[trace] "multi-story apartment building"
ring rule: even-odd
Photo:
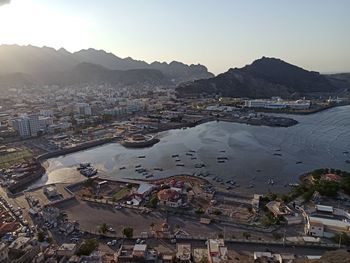
[[[41,129],[41,127],[38,115],[33,114],[31,115],[24,115],[20,117],[11,120],[11,124],[14,129],[18,132],[21,137],[34,137],[38,135],[38,133]]]

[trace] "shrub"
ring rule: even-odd
[[[129,227],[125,227],[122,231],[122,234],[127,238],[132,238],[133,236],[133,228]]]
[[[98,241],[95,239],[88,239],[84,241],[80,247],[77,254],[78,256],[83,255],[89,255],[94,251],[98,249],[98,245],[99,245]]]

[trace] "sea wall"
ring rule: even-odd
[[[41,155],[36,158],[39,162],[42,162],[50,158],[52,158],[68,154],[84,150],[94,147],[98,146],[115,141],[118,139],[116,137],[112,137],[110,138],[102,139],[88,142],[69,148],[65,149],[61,149],[56,151],[46,153]]]

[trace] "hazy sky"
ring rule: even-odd
[[[131,57],[149,62],[178,60],[186,63],[205,64],[213,73],[220,73],[231,67],[241,67],[262,56],[277,57],[311,70],[326,72],[350,71],[350,0],[200,0],[11,0],[0,0],[0,44],[14,44],[58,47],[63,47],[70,51],[91,47],[112,52],[121,57]]]

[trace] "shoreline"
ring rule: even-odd
[[[349,106],[350,104],[350,102],[343,102],[334,105],[330,105],[325,107],[318,108],[310,110],[302,111],[289,111],[269,109],[258,108],[254,108],[254,109],[256,112],[265,113],[282,114],[291,115],[309,115],[317,113],[328,110],[334,108],[345,106]]]
[[[210,117],[193,123],[186,123],[167,128],[161,128],[153,131],[145,132],[139,132],[142,134],[149,134],[158,133],[166,131],[179,129],[186,128],[192,128],[202,124],[214,121],[220,121],[233,123],[244,124],[255,126],[277,127],[290,127],[299,123],[292,118],[278,117],[271,116],[271,118],[278,119],[289,119],[292,124],[287,126],[281,125],[277,125],[273,123],[268,124],[264,121],[256,120],[257,121],[232,119],[219,118],[215,119],[214,117]],[[55,151],[42,154],[35,158],[37,160],[42,163],[48,159],[57,157],[81,151],[86,150],[109,143],[122,141],[120,136],[115,136],[110,138],[100,139],[87,142],[81,144],[70,148],[62,149]]]
[[[114,136],[114,137],[102,139],[91,141],[69,148],[43,154],[37,157],[37,160],[42,163],[45,169],[45,172],[47,172],[47,165],[46,160],[57,157],[63,156],[77,152],[87,150],[106,144],[120,141],[122,138],[119,136]],[[140,132],[143,134],[147,134],[166,131],[187,128],[194,127],[198,125],[210,122],[215,121],[215,117],[211,116],[212,117],[202,119],[198,121],[189,123],[182,123],[176,124],[170,127],[160,127],[159,129],[152,131]],[[256,124],[248,123],[245,121],[229,120],[217,118],[220,121],[238,123],[242,124],[244,123],[248,125],[257,126],[264,126],[261,124]],[[265,127],[269,125],[264,125]],[[292,120],[294,119],[289,118]]]

